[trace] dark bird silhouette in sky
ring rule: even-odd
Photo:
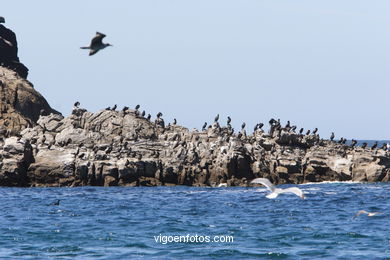
[[[89,56],[96,54],[98,51],[103,49],[107,47],[108,46],[114,46],[108,43],[103,43],[102,40],[107,35],[98,32],[97,31],[95,36],[91,41],[90,45],[86,47],[81,47],[81,49],[90,49]]]

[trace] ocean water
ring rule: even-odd
[[[390,183],[323,183],[299,185],[306,195],[305,201],[294,195],[284,194],[275,199],[264,198],[267,192],[264,188],[244,188],[234,187],[226,188],[200,188],[179,186],[173,187],[108,187],[50,188],[0,188],[0,259],[176,259],[180,258],[211,259],[251,259],[255,258],[272,259],[390,259]],[[371,217],[364,215],[352,218],[358,210],[374,211],[382,213]],[[61,205],[52,205],[58,198]],[[183,241],[174,242],[175,236]],[[287,188],[292,185],[280,185]]]

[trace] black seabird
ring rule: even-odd
[[[96,54],[99,50],[106,48],[108,46],[112,46],[111,44],[107,43],[103,43],[102,40],[106,35],[98,32],[97,31],[95,36],[91,41],[90,46],[86,47],[81,47],[81,49],[90,49],[89,56]]]
[[[301,135],[303,133],[304,129],[305,128],[301,128],[299,132]]]
[[[206,121],[202,127],[202,131],[205,131],[207,126],[207,122]]]
[[[231,123],[231,119],[229,115],[227,118],[227,124],[229,125]]]
[[[113,111],[115,111],[117,107],[116,103],[111,109]]]
[[[140,105],[136,105],[135,110],[138,110],[140,107]]]
[[[76,108],[79,108],[80,102],[76,101],[74,104],[75,109]]]
[[[376,149],[378,144],[378,142],[377,140],[371,148],[372,149]]]
[[[315,128],[312,133],[315,134],[317,133],[318,129],[319,128]]]
[[[245,128],[246,124],[245,122],[244,122],[241,127],[243,130]]]
[[[157,117],[158,118],[160,118],[163,114],[160,112],[158,112]]]
[[[290,121],[287,121],[287,125],[286,123],[285,128],[290,128]]]
[[[146,113],[145,114],[145,110],[143,110],[143,112],[141,114],[142,117],[144,117]]]
[[[270,125],[272,125],[276,123],[277,121],[275,119],[271,118],[269,122]]]
[[[175,119],[174,117],[173,124],[174,125],[178,124],[177,123],[176,117]]]
[[[365,142],[362,144],[362,148],[365,149],[367,147],[367,143]]]
[[[151,115],[149,113],[147,116],[147,120],[150,121],[151,117]]]
[[[263,123],[259,123],[258,126],[259,129],[263,129],[261,128],[265,125]]]
[[[308,131],[307,129],[306,135],[310,135],[310,131],[311,133],[310,128]]]
[[[254,132],[258,130],[259,124],[256,124],[254,128]]]
[[[60,205],[60,201],[58,198],[56,201],[51,204],[52,205],[59,206]]]
[[[124,106],[122,110],[124,112],[128,110],[130,108],[126,106]]]
[[[214,122],[218,122],[219,118],[219,114],[218,113],[214,120]]]
[[[330,137],[330,140],[333,141],[335,137],[335,135],[333,131]]]
[[[355,146],[357,143],[357,141],[353,139],[351,141],[351,147],[355,147]]]

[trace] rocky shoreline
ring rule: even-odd
[[[385,182],[389,181],[390,159],[390,152],[383,149],[352,147],[329,140],[321,140],[317,134],[303,135],[281,127],[271,134],[258,129],[251,135],[246,135],[245,129],[235,134],[230,126],[222,127],[216,122],[203,131],[195,130],[191,131],[179,125],[164,126],[164,120],[160,117],[153,122],[141,116],[139,111],[130,109],[119,111],[108,109],[93,113],[76,107],[68,117],[53,113],[46,116],[40,116],[36,126],[23,129],[19,135],[6,138],[0,144],[0,152],[2,160],[0,170],[0,185],[5,186],[81,186],[86,185],[109,186],[147,186],[170,185],[215,186],[225,182],[227,186],[246,186],[252,178],[265,177],[276,183],[297,183],[327,181],[350,181]]]
[[[317,133],[297,133],[289,123],[284,127],[276,120],[270,120],[270,130],[266,132],[262,129],[263,125],[259,123],[252,134],[246,134],[245,125],[236,133],[229,123],[225,126],[221,126],[217,117],[212,125],[206,126],[201,130],[190,130],[175,123],[166,125],[160,113],[155,120],[136,109],[123,108],[119,111],[109,108],[93,113],[76,106],[69,117],[64,117],[53,109],[26,78],[27,73],[0,65],[0,186],[38,187],[45,186],[55,187],[92,185],[101,186],[148,186],[171,185],[208,186],[247,186],[252,179],[259,177],[269,178],[273,183],[298,183],[328,181],[349,181],[388,182],[390,177],[390,153],[387,148],[352,147],[345,144],[329,140],[323,140]],[[16,45],[15,57],[7,57],[7,61],[19,62]],[[0,57],[0,64],[6,63]],[[10,48],[9,44],[3,48]]]

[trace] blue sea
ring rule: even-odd
[[[50,188],[0,188],[0,259],[7,259],[217,259],[371,259],[390,259],[390,183],[322,183],[298,185],[305,192],[306,200],[290,194],[282,194],[275,199],[266,199],[267,190],[258,187],[200,188],[180,186],[172,187],[108,187]],[[363,215],[353,218],[359,210],[382,213],[371,217]],[[60,200],[59,205],[55,205],[56,200]],[[293,185],[280,185],[284,188]]]

